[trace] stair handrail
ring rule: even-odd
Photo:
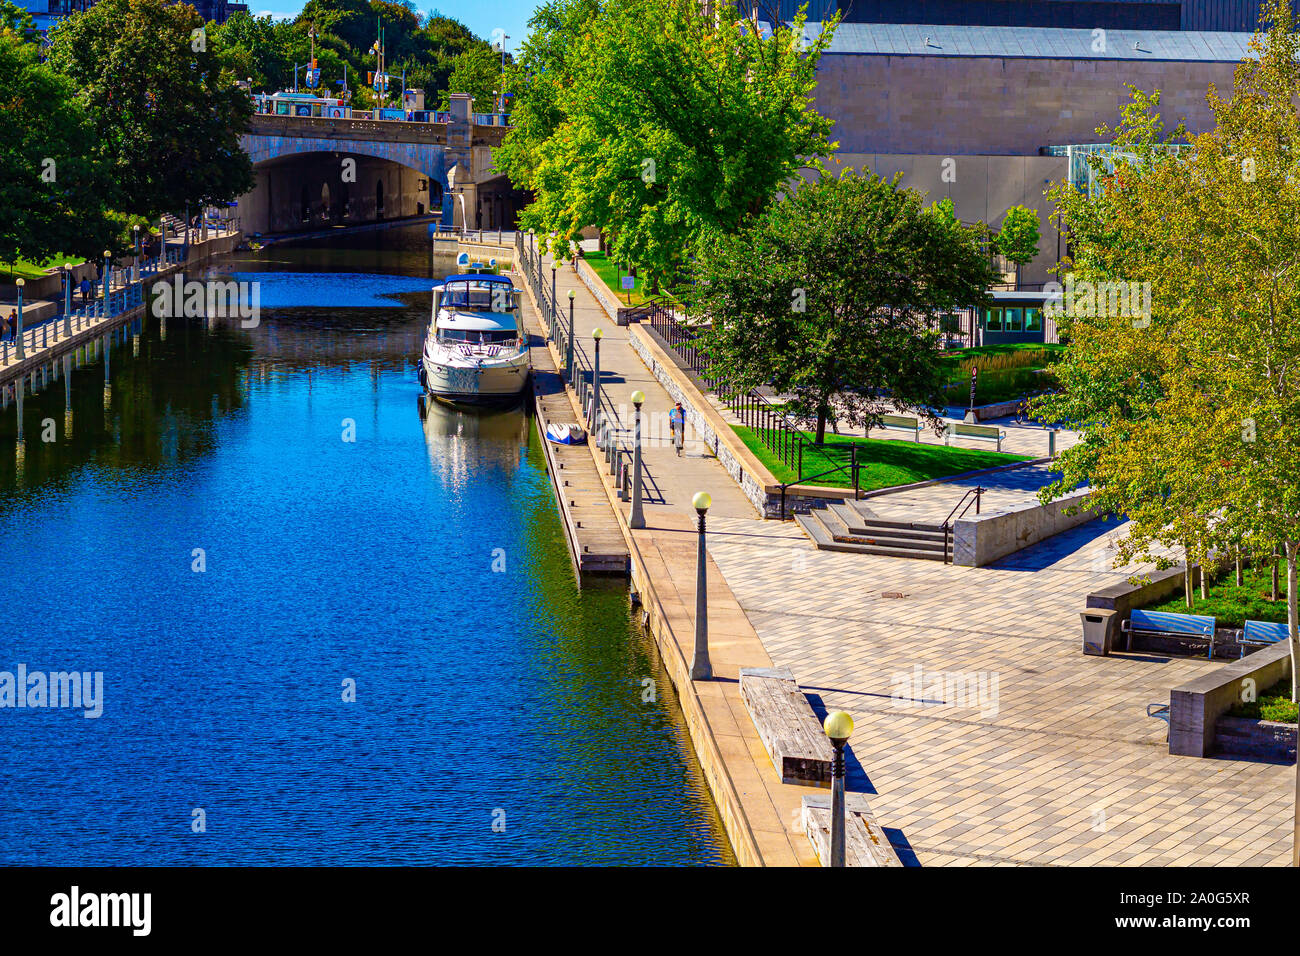
[[[949,548],[954,514],[958,520],[964,517],[973,503],[977,516],[980,512],[980,503],[982,496],[986,489],[978,485],[972,489],[968,489],[946,517],[942,525],[944,533],[944,541],[943,560],[945,564],[949,564]],[[963,508],[960,514],[956,514],[959,508]],[[972,501],[966,500],[973,497]],[[965,508],[961,507],[965,502]]]

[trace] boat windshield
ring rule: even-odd
[[[515,342],[517,337],[517,332],[512,330],[490,330],[452,329],[445,328],[440,330],[440,337],[442,341],[452,343],[481,344],[511,344]]]
[[[478,310],[504,312],[513,309],[512,287],[503,283],[471,282],[446,283],[441,300],[443,308]]]

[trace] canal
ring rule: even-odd
[[[99,362],[75,371],[70,435],[60,382],[26,404],[24,450],[16,454],[14,408],[0,414],[0,559],[6,585],[0,620],[0,864],[733,864],[733,858],[651,640],[635,625],[625,586],[577,589],[535,431],[521,408],[484,414],[434,407],[422,416],[413,364],[428,317],[430,279],[455,269],[432,259],[423,227],[233,257],[213,273],[259,284],[261,324],[243,329],[238,320],[149,319],[139,340],[113,350],[109,389]],[[4,674],[102,671],[102,715],[87,719],[84,709],[4,706]]]

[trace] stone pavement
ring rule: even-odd
[[[716,635],[719,681],[694,683],[692,735],[707,772],[726,774],[710,784],[737,796],[747,817],[766,859],[789,860],[805,848],[789,844],[791,797],[778,782],[737,702],[731,669],[761,657],[790,670],[817,706],[852,713],[857,725],[850,747],[850,789],[866,793],[874,814],[906,862],[928,865],[1283,865],[1290,863],[1295,767],[1240,760],[1174,757],[1167,754],[1165,723],[1145,717],[1146,704],[1168,701],[1169,689],[1219,664],[1200,659],[1141,656],[1083,657],[1079,615],[1086,593],[1143,569],[1111,569],[1116,523],[1094,521],[984,568],[816,550],[793,522],[762,521],[711,453],[691,441],[682,460],[664,445],[646,449],[646,462],[657,499],[645,507],[650,528],[633,536],[675,644],[685,656],[694,614],[690,495],[710,490],[710,606],[719,601]],[[580,343],[590,350],[592,328],[603,328],[602,365],[615,406],[640,387],[649,412],[667,410],[668,397],[628,345],[627,330],[615,327],[569,268],[556,272],[560,299],[573,287]],[[873,510],[942,517],[961,494],[962,482],[870,499]],[[984,476],[987,511],[1029,499],[1046,473],[1040,468]],[[1041,430],[1027,430],[1023,442],[1046,441]]]
[[[728,518],[715,522],[709,550],[777,667],[790,667],[802,688],[829,709],[844,709],[855,717],[849,789],[866,791],[873,811],[906,862],[926,864],[1284,865],[1290,862],[1295,768],[1243,760],[1176,757],[1167,754],[1164,722],[1145,717],[1146,704],[1168,701],[1169,689],[1219,664],[1193,659],[1147,656],[1083,657],[1079,614],[1085,593],[1140,569],[1109,570],[1108,537],[1121,530],[1114,522],[1094,521],[983,569],[901,559],[813,550],[797,526]]]

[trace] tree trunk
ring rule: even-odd
[[[1275,548],[1272,553],[1271,564],[1271,589],[1272,587],[1271,600],[1275,603],[1278,599],[1278,585],[1279,581],[1278,566],[1278,558],[1277,549]]]
[[[829,407],[825,403],[818,405],[816,430],[815,435],[815,441],[818,445],[824,443],[826,422],[827,422]]]
[[[1202,601],[1208,600],[1206,565],[1208,559],[1202,559],[1199,565],[1199,572],[1200,594]]]
[[[1186,607],[1190,610],[1194,607],[1194,595],[1192,569],[1192,565],[1189,552],[1186,545],[1184,545],[1184,591]]]
[[[1236,552],[1235,563],[1235,584],[1238,588],[1243,586],[1243,578],[1241,554],[1239,547]]]

